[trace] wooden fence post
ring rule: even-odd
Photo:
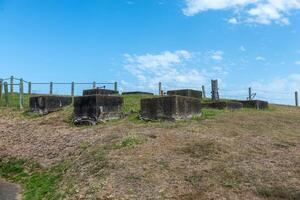
[[[248,99],[248,100],[252,100],[252,88],[250,86],[248,89],[248,96],[249,94]]]
[[[53,93],[53,82],[50,82],[50,89],[49,94],[52,95]]]
[[[219,99],[218,84],[218,80],[211,80],[212,97],[212,101],[218,101]]]
[[[23,94],[24,92],[23,87],[24,83],[23,85],[23,79],[20,79],[19,88],[19,105],[20,109],[23,109],[24,99],[24,95]]]
[[[2,99],[2,95],[3,87],[3,82],[4,81],[0,80],[0,99]]]
[[[117,86],[117,82],[115,82],[114,85],[114,91],[117,91],[118,90]]]
[[[96,89],[96,82],[94,80],[93,85],[93,89]]]
[[[295,106],[298,107],[298,92],[296,90],[295,95]]]
[[[32,83],[30,82],[28,82],[28,95],[31,95],[32,91],[31,87],[32,85]]]
[[[202,97],[203,99],[206,98],[205,87],[206,86],[202,85]]]
[[[71,96],[74,97],[75,87],[75,83],[73,81],[71,84]]]
[[[8,88],[8,84],[6,81],[4,84],[5,97],[5,101],[7,108],[9,105],[9,99]]]
[[[14,76],[11,76],[10,79],[10,91],[12,95],[14,91]]]
[[[162,83],[160,81],[159,83],[159,95],[161,95],[162,87]]]

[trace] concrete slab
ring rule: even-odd
[[[74,108],[75,120],[75,124],[95,124],[100,121],[102,121],[114,119],[118,119],[122,117],[123,117],[122,109],[123,103],[123,98],[119,96],[96,95],[86,95],[88,96],[84,96],[76,97],[74,99]]]
[[[197,90],[187,89],[183,89],[181,90],[175,90],[167,91],[167,95],[176,95],[190,97],[201,99],[202,99],[202,92]]]
[[[233,101],[218,101],[214,102],[205,102],[203,103],[202,101],[202,107],[204,108],[221,109],[225,109],[234,110],[241,109],[243,108],[243,104],[239,102]]]
[[[64,107],[72,104],[72,97],[70,96],[49,95],[48,95],[43,95],[39,96],[34,96],[30,97],[29,102],[30,111],[33,112],[35,112],[41,114],[48,114],[48,113],[57,111]]]
[[[130,92],[122,92],[122,95],[130,95],[134,94],[145,95],[155,95],[153,93],[145,92],[137,91],[134,91]]]
[[[95,89],[83,90],[83,94],[84,96],[89,95],[95,95],[99,94],[104,95],[110,95],[119,94],[118,91],[105,89],[97,88]]]
[[[244,108],[251,108],[263,110],[264,109],[268,109],[268,103],[267,101],[255,100],[246,100],[242,101],[238,100],[240,101],[236,101],[242,103]]]
[[[195,98],[180,96],[175,95],[173,96],[165,96],[161,97],[151,98],[142,99],[141,102],[141,113],[140,115],[141,119],[148,120],[160,120],[158,119],[174,120],[187,119],[191,118],[196,115],[201,115],[201,103],[199,99]]]

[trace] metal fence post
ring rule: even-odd
[[[30,82],[28,82],[28,95],[31,95],[32,89],[31,90],[32,83]]]
[[[1,79],[0,81],[0,100],[2,97],[3,85],[3,81]]]
[[[212,101],[218,101],[219,99],[218,84],[218,80],[211,80],[212,97]]]
[[[49,94],[52,95],[53,93],[53,82],[50,82],[50,89]]]
[[[162,83],[160,81],[159,83],[159,95],[161,95],[162,87]]]
[[[295,106],[298,107],[298,92],[296,90],[295,95]]]
[[[19,103],[20,109],[23,109],[24,99],[23,92],[24,94],[23,85],[23,79],[20,79],[19,88]]]
[[[4,84],[5,97],[5,101],[7,108],[9,105],[9,99],[8,88],[8,84],[6,81]]]
[[[250,86],[248,89],[248,96],[249,94],[248,100],[252,100],[252,88]]]
[[[202,97],[205,98],[206,98],[205,87],[206,86],[202,85]]]
[[[12,95],[14,91],[14,76],[11,76],[10,79],[10,91]]]
[[[71,84],[71,96],[74,97],[75,85],[75,83],[73,81]]]
[[[114,82],[114,91],[117,91],[118,90],[117,86],[117,82]]]

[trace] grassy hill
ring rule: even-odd
[[[135,111],[125,119],[108,122],[91,127],[76,127],[69,125],[72,107],[41,117],[31,117],[18,110],[10,108],[0,108],[0,176],[23,185],[24,199],[156,199],[289,199],[300,199],[300,109],[282,106],[272,106],[270,110],[262,111],[248,109],[234,112],[205,109],[202,117],[188,121],[172,122],[143,122],[135,119],[139,106],[139,100],[142,96],[129,95],[125,97],[124,112]]]

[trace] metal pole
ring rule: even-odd
[[[161,95],[162,87],[162,83],[160,81],[159,83],[159,95]]]
[[[31,82],[28,82],[28,95],[31,95],[31,92],[32,88],[31,90],[32,84]]]
[[[206,86],[202,85],[202,97],[205,98],[206,98],[205,87]]]
[[[115,82],[114,85],[114,91],[118,92],[117,91],[118,89],[117,85],[117,82]]]
[[[219,100],[218,85],[218,80],[211,80],[212,95],[212,101],[217,101]]]
[[[296,90],[295,95],[295,106],[298,107],[298,92]]]
[[[24,101],[23,94],[24,90],[23,89],[23,79],[20,79],[19,88],[19,105],[20,109],[23,109],[23,105]]]
[[[0,81],[0,100],[2,97],[3,85],[3,81],[1,79]]]
[[[252,88],[250,87],[249,86],[248,91],[249,95],[248,100],[252,100]]]
[[[49,92],[51,96],[53,93],[53,82],[50,82],[50,91]]]
[[[9,99],[8,88],[8,84],[6,81],[4,84],[5,98],[6,105],[8,108],[9,104]]]
[[[11,76],[10,81],[10,91],[12,95],[14,91],[14,84],[13,86],[14,82],[14,76]]]
[[[75,83],[73,81],[71,84],[71,96],[74,97]]]
[[[96,89],[96,82],[94,80],[93,85],[93,89]]]

